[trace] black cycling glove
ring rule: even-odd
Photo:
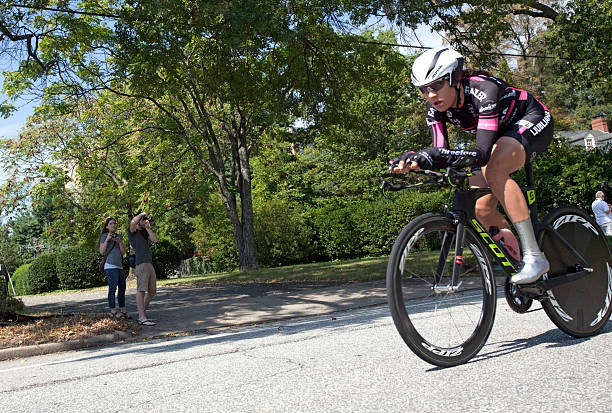
[[[405,163],[416,162],[422,170],[432,169],[432,167],[438,167],[442,163],[441,158],[442,156],[437,148],[428,148],[417,152],[412,151],[400,154],[389,161],[391,170],[398,165],[400,161],[404,161]]]
[[[389,160],[390,168],[391,169],[397,166],[401,160],[405,162],[410,159],[416,153],[413,151],[408,151],[410,152],[403,153]]]
[[[417,163],[421,169],[425,170],[429,170],[433,168],[442,168],[448,166],[448,157],[441,154],[439,148],[426,148],[416,153],[412,156],[411,160]]]
[[[410,152],[404,153],[394,158],[390,162],[392,167],[397,165],[401,161],[408,162],[416,162],[422,170],[430,170],[434,168],[445,168],[449,166],[460,167],[475,165],[479,159],[484,158],[478,149],[474,150],[451,150],[443,148],[427,148],[416,152]]]
[[[415,152],[410,152],[404,153],[392,159],[390,163],[397,165],[400,161],[409,162],[416,162],[422,170],[426,170],[445,167],[448,165],[448,156],[442,155],[438,148],[428,148]]]

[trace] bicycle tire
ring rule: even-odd
[[[550,319],[561,330],[574,337],[587,337],[597,334],[606,324],[612,311],[612,258],[607,241],[596,222],[582,210],[571,206],[562,206],[548,213],[542,221],[554,227],[562,237],[583,256],[588,266],[593,268],[593,272],[579,280],[556,287],[546,293],[546,297],[542,302],[542,306]],[[573,255],[551,232],[545,231],[541,237],[541,247],[550,262],[550,269],[546,278],[553,278],[557,275],[567,273],[569,268],[573,268],[579,261]]]
[[[414,219],[403,229],[392,248],[386,274],[387,291],[392,318],[397,329],[404,341],[415,354],[427,362],[440,367],[450,367],[465,363],[477,354],[485,343],[492,329],[496,308],[496,290],[492,267],[476,232],[471,227],[465,227],[464,246],[460,276],[463,283],[457,292],[434,292],[433,285],[445,239],[450,241],[447,255],[444,260],[439,285],[449,285],[455,258],[454,241],[457,228],[448,217],[437,214],[425,214]]]

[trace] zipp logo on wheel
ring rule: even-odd
[[[452,357],[456,356],[461,355],[463,351],[463,347],[461,347],[450,349],[442,349],[425,342],[421,344],[430,351],[438,355],[446,357]]]
[[[590,223],[583,218],[577,215],[566,215],[561,217],[554,221],[553,225],[554,229],[558,229],[562,225],[567,223],[574,222],[580,223],[586,228],[592,231],[595,235],[599,235],[597,229]]]
[[[598,324],[604,317],[607,313],[612,301],[612,270],[609,263],[606,263],[607,272],[608,276],[608,287],[605,300],[604,307],[597,313],[597,317],[589,324],[592,326]]]

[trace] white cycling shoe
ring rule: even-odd
[[[514,275],[510,278],[510,282],[514,284],[528,284],[537,281],[541,276],[549,271],[550,265],[543,252],[535,254],[526,254],[523,256],[522,265],[518,273]]]

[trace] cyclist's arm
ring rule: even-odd
[[[428,102],[426,105],[426,122],[429,128],[432,138],[432,146],[439,148],[448,148],[448,136],[447,132],[446,123],[443,118],[443,115],[439,112]]]
[[[487,164],[489,160],[493,145],[497,139],[499,114],[496,96],[491,99],[485,98],[478,106],[479,114],[476,135],[476,144],[475,148],[465,149],[449,149],[447,145],[445,148],[432,148],[421,151],[415,156],[415,160],[421,169],[426,169],[435,168],[475,166],[482,166]]]

